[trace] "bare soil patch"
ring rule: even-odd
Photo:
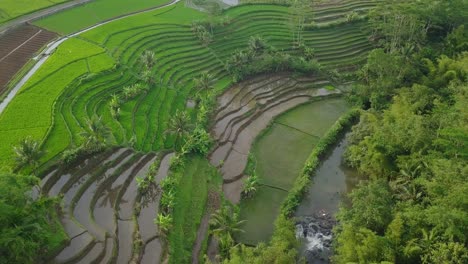
[[[15,75],[42,47],[53,39],[57,37],[57,34],[31,25],[25,25],[9,31],[5,34],[0,36],[0,95],[4,93],[7,89],[7,86],[10,81]]]

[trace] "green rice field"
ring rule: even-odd
[[[0,24],[23,15],[42,9],[61,3],[68,1],[69,0],[33,0],[35,1],[27,0],[2,0],[0,3]]]
[[[69,147],[79,145],[81,140],[78,134],[84,129],[85,119],[96,114],[103,117],[105,124],[110,127],[116,143],[121,145],[135,138],[135,149],[147,151],[171,148],[174,138],[163,136],[169,119],[177,110],[186,108],[186,101],[193,95],[192,78],[204,71],[210,72],[217,80],[216,89],[225,89],[230,83],[230,78],[223,64],[233,52],[246,47],[249,36],[260,35],[275,47],[292,53],[296,52],[291,46],[288,21],[289,12],[286,7],[270,5],[252,5],[235,7],[228,10],[223,14],[231,19],[229,24],[214,28],[213,42],[206,46],[201,44],[191,30],[190,22],[206,18],[206,14],[184,7],[183,2],[173,6],[119,20],[86,32],[63,43],[47,62],[22,89],[0,117],[0,129],[3,135],[0,139],[0,165],[12,165],[12,147],[28,134],[39,140],[47,153],[41,162],[47,162]],[[360,24],[344,24],[330,28],[304,31],[304,39],[316,52],[316,56],[320,63],[330,68],[345,67],[362,62],[371,47]],[[111,96],[122,92],[123,87],[139,82],[141,67],[138,59],[145,50],[154,50],[158,61],[153,70],[156,82],[147,93],[122,104],[120,118],[113,119],[109,110]],[[33,107],[34,111],[25,110],[26,106]]]
[[[252,244],[269,241],[274,229],[274,221],[278,215],[281,205],[303,168],[305,162],[318,141],[334,123],[348,108],[346,102],[342,99],[326,99],[306,104],[289,111],[275,119],[270,127],[256,141],[251,151],[256,164],[255,171],[260,181],[260,187],[253,198],[241,200],[241,219],[247,220],[243,227],[245,232],[239,233],[238,240],[243,243]]]
[[[130,6],[128,0],[95,0],[83,5],[78,6],[74,8],[65,10],[34,22],[35,26],[36,25],[61,34],[69,34],[91,26],[100,22],[123,15],[143,10],[160,6],[171,1],[168,0],[132,0]],[[87,19],[82,19],[84,17]]]

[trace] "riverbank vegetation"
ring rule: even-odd
[[[57,218],[57,213],[56,209],[59,208],[59,199],[44,197],[38,197],[40,179],[34,176],[28,176],[4,172],[0,174],[0,231],[2,235],[0,237],[0,263],[31,263],[36,260],[38,256],[45,256],[50,254],[59,248],[66,241],[66,236]]]
[[[464,263],[468,261],[467,239],[468,207],[468,166],[468,114],[466,106],[468,99],[467,79],[468,75],[467,33],[462,24],[466,8],[461,1],[424,1],[424,6],[415,3],[397,4],[385,10],[378,9],[371,17],[374,38],[379,47],[370,53],[367,63],[360,72],[361,84],[354,88],[351,99],[368,109],[361,117],[359,124],[354,127],[351,138],[351,145],[347,151],[346,158],[349,164],[368,176],[369,180],[351,193],[352,207],[342,206],[338,218],[341,224],[336,228],[335,253],[334,259],[336,263],[358,262],[363,263],[376,262],[409,263]]]

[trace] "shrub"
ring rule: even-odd
[[[195,129],[185,144],[183,148],[183,152],[190,153],[197,153],[203,155],[207,155],[210,150],[213,143],[213,141],[209,133],[204,129],[199,126],[195,128]]]
[[[82,147],[77,147],[79,148],[74,148],[66,150],[62,153],[61,162],[65,165],[70,165],[77,161],[84,153],[85,152]]]
[[[243,197],[247,198],[251,198],[258,190],[259,185],[260,185],[258,176],[254,173],[247,177],[244,182],[243,189],[242,193]]]
[[[140,94],[149,90],[149,87],[145,85],[138,83],[137,83],[130,86],[127,86],[123,88],[123,96],[126,101],[130,100],[134,98]]]
[[[193,23],[192,24],[192,31],[193,31],[195,35],[203,45],[208,45],[213,40],[213,36],[211,32],[207,30],[206,26],[199,22],[195,22]]]

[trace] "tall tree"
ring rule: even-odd
[[[18,168],[26,166],[31,166],[34,173],[36,171],[40,159],[44,153],[41,149],[39,142],[35,140],[30,137],[27,137],[20,141],[19,145],[13,148],[15,155],[16,164]]]
[[[206,71],[203,71],[198,77],[194,78],[194,87],[197,91],[198,92],[206,91],[212,89],[214,85],[215,81],[215,80],[212,74],[211,74]]]
[[[190,118],[187,114],[186,112],[182,112],[178,110],[169,122],[168,127],[165,132],[166,134],[170,134],[175,135],[175,147],[177,150],[181,150],[184,143],[180,142],[191,130],[192,130],[193,126],[190,122]]]
[[[97,116],[98,115],[93,115],[91,118],[86,120],[86,124],[87,126],[85,130],[80,133],[80,135],[84,141],[84,146],[86,150],[93,151],[98,151],[108,144],[111,138],[112,134],[111,130],[103,123],[102,118]]]
[[[150,50],[146,50],[141,56],[140,58],[140,62],[146,67],[146,69],[150,70],[155,66],[157,61],[156,56],[154,52]]]

